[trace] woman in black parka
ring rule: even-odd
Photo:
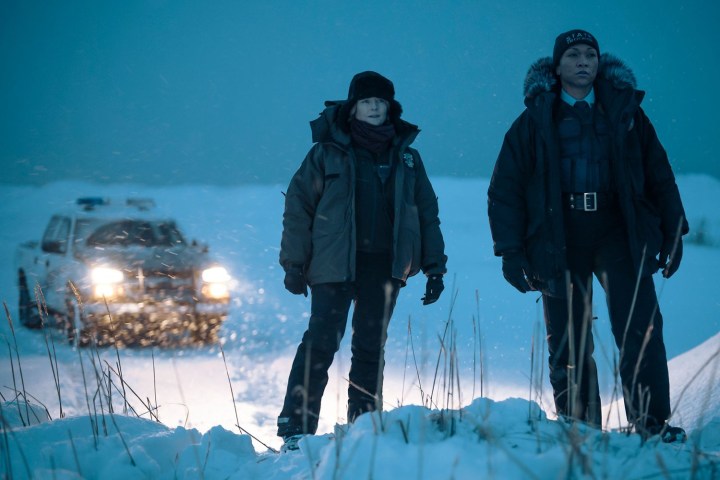
[[[688,232],[684,209],[669,161],[652,125],[640,105],[644,96],[629,68],[614,56],[600,53],[596,38],[584,30],[573,30],[557,36],[552,58],[543,58],[530,67],[524,86],[526,108],[505,135],[488,191],[488,210],[495,255],[502,256],[504,278],[522,293],[533,289],[542,292],[548,344],[551,381],[558,415],[601,426],[599,394],[592,339],[592,279],[594,274],[606,292],[612,329],[620,354],[620,370],[628,419],[643,436],[662,433],[669,442],[685,436],[681,428],[666,426],[670,413],[667,361],[662,334],[662,320],[651,275],[660,269],[667,279],[678,269],[682,255],[682,236]]]

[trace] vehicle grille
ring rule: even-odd
[[[187,303],[192,302],[195,292],[193,274],[192,272],[173,273],[172,275],[159,272],[148,272],[137,275],[127,295],[134,300],[159,302],[171,300],[181,303]]]

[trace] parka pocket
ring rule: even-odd
[[[328,162],[325,167],[322,193],[317,205],[313,222],[313,237],[335,234],[348,228],[350,211],[348,212],[351,192],[348,170],[335,162]]]

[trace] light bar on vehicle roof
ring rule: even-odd
[[[91,210],[99,206],[107,206],[111,204],[110,198],[98,197],[81,197],[76,200],[76,204],[87,210]],[[149,210],[157,206],[152,198],[127,198],[125,201],[125,206],[135,208],[142,211]],[[122,205],[122,201],[118,204]]]
[[[109,199],[101,197],[81,197],[76,200],[76,204],[85,208],[90,209],[96,206],[103,205],[107,205],[110,203]]]
[[[156,206],[154,200],[150,198],[128,198],[126,201],[126,205],[131,207],[135,207],[140,210],[148,210]]]

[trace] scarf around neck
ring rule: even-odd
[[[375,126],[363,121],[357,120],[350,121],[351,131],[351,137],[356,144],[376,154],[382,153],[389,148],[390,144],[396,133],[394,125],[390,123],[384,124],[379,126]]]

